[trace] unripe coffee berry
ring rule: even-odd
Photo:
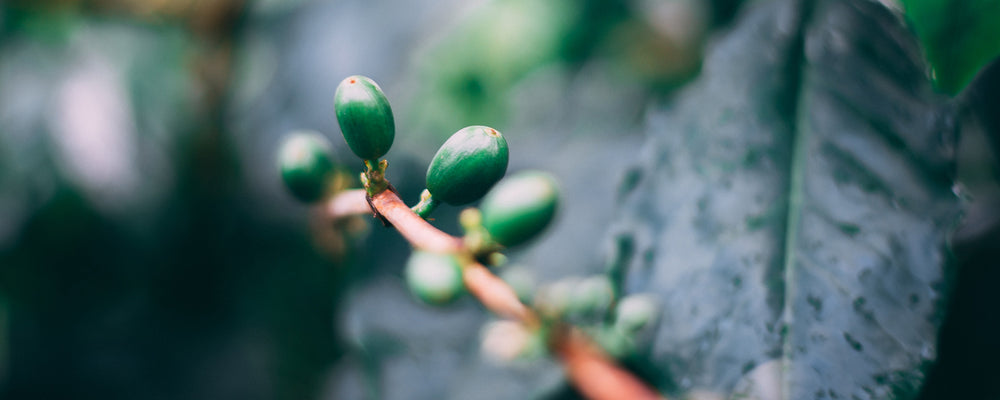
[[[375,160],[386,154],[391,147],[394,140],[395,129],[393,113],[386,97],[378,85],[372,79],[359,75],[355,75],[345,79],[339,84],[335,94],[334,104],[336,116],[344,138],[351,150],[359,157],[365,160]]]
[[[616,308],[614,326],[622,332],[633,333],[641,330],[655,320],[658,315],[658,305],[655,300],[649,295],[629,295],[620,300]]]
[[[426,187],[435,200],[454,205],[464,205],[479,199],[495,185],[506,173],[509,156],[507,142],[498,130],[484,126],[472,126],[461,129],[451,136],[440,148],[430,163],[426,177]]]
[[[533,238],[541,232],[550,224],[556,212],[558,201],[558,191],[555,181],[549,174],[536,171],[526,171],[510,177],[500,182],[483,200],[480,207],[483,227],[494,241],[506,247],[516,246]]]
[[[326,192],[335,171],[332,153],[332,147],[328,139],[316,132],[300,131],[288,135],[280,146],[278,158],[278,165],[283,182],[295,198],[307,204],[321,199]]]
[[[411,255],[407,263],[405,271],[405,278],[410,291],[419,299],[427,304],[438,305],[450,303],[459,297],[464,291],[464,284],[461,265],[454,255],[416,250]]]

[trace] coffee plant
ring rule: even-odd
[[[289,193],[304,203],[328,203],[329,217],[335,219],[369,212],[387,227],[395,227],[414,248],[404,270],[406,283],[414,298],[431,305],[444,305],[468,293],[506,320],[492,323],[485,329],[483,350],[501,360],[536,356],[547,349],[560,359],[578,391],[594,399],[657,399],[661,395],[613,361],[636,352],[636,338],[655,322],[657,303],[641,295],[622,297],[620,273],[579,278],[568,278],[534,290],[532,280],[512,268],[505,281],[492,271],[507,268],[503,249],[524,245],[545,231],[558,211],[559,187],[552,176],[542,171],[522,171],[504,179],[509,159],[507,139],[496,129],[484,126],[470,126],[455,132],[439,149],[428,166],[425,188],[417,204],[409,208],[400,198],[386,176],[388,161],[380,158],[388,152],[395,138],[394,116],[384,92],[372,79],[362,76],[344,78],[336,90],[334,105],[342,134],[351,151],[361,159],[366,169],[360,173],[361,189],[345,189],[338,181],[338,164],[333,161],[332,144],[316,132],[291,132],[279,149],[279,170]],[[435,228],[427,220],[438,204],[465,205],[483,199],[479,208],[464,209],[459,218],[465,236],[455,238]]]

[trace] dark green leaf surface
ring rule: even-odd
[[[662,322],[649,356],[663,371],[659,386],[685,392],[701,390],[738,398],[847,399],[914,398],[935,355],[936,340],[949,272],[945,236],[957,217],[957,201],[952,193],[954,119],[952,107],[933,93],[917,43],[898,17],[877,2],[831,0],[811,2],[779,1],[755,4],[709,54],[701,78],[681,95],[672,109],[651,117],[649,150],[627,190],[621,223],[615,229],[627,292],[655,292],[662,302]]]
[[[992,59],[1000,55],[1000,23],[1000,0],[965,0],[961,1],[939,0],[900,0],[907,14],[924,46],[927,57],[935,72],[935,79],[940,90],[953,94],[957,93],[967,85],[979,70]]]

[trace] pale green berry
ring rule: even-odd
[[[289,134],[283,141],[279,149],[278,160],[278,165],[282,179],[287,188],[295,198],[302,202],[309,203],[319,200],[326,194],[335,172],[335,165],[333,161],[332,146],[327,138],[318,133],[309,131],[300,131]]]
[[[578,314],[585,315],[595,315],[603,313],[611,303],[614,293],[610,282],[603,274],[586,278],[579,282],[574,289],[571,298],[570,311]]]
[[[623,332],[632,333],[638,332],[657,319],[659,306],[657,302],[652,296],[644,294],[627,296],[621,299],[617,305],[614,326]]]
[[[453,254],[438,253],[416,250],[411,255],[406,265],[405,276],[408,287],[417,298],[428,304],[439,305],[450,303],[464,293],[464,285],[461,265]]]
[[[480,206],[483,227],[494,241],[506,247],[511,247],[527,242],[543,231],[554,218],[559,200],[558,189],[554,179],[549,174],[536,171],[526,171],[514,175],[502,181],[486,195]]]

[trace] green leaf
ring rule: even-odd
[[[927,57],[935,72],[935,79],[938,86],[947,93],[955,94],[964,88],[981,68],[1000,54],[1000,9],[1000,0],[965,0],[961,1],[939,0],[901,0],[908,18],[912,23],[925,49]]]
[[[735,398],[846,399],[914,398],[936,353],[936,340],[950,275],[946,236],[956,220],[959,203],[951,191],[956,108],[933,91],[917,42],[898,16],[877,2],[863,0],[754,2],[731,33],[716,43],[705,62],[702,76],[677,98],[675,105],[651,116],[649,144],[622,206],[622,221],[614,230],[617,242],[627,244],[616,258],[625,270],[625,292],[655,292],[663,309],[649,359],[663,371],[658,386],[686,393],[705,391]]]

